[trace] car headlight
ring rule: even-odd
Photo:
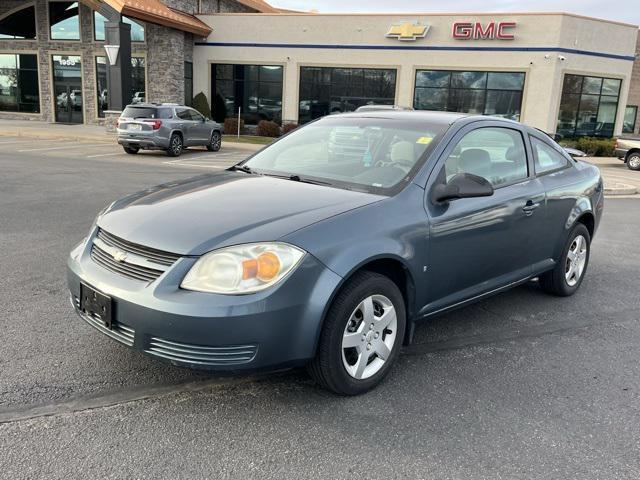
[[[287,243],[270,242],[239,245],[225,248],[208,253],[203,256],[194,264],[181,283],[181,288],[195,291],[224,294],[243,294],[256,292],[276,284],[296,267],[304,255],[304,251]]]

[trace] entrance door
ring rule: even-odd
[[[61,55],[53,55],[53,72],[55,104],[55,121],[62,123],[83,123],[83,106],[82,89],[81,60],[81,56]]]

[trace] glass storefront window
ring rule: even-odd
[[[228,116],[236,116],[239,108],[241,108],[241,116],[247,124],[256,124],[261,120],[268,120],[280,123],[282,118],[282,98],[283,66],[258,65],[218,64],[212,66],[212,102],[214,118],[221,121]]]
[[[130,36],[132,42],[145,42],[145,35],[144,26],[139,23],[124,16],[122,18],[123,22],[131,25],[131,32]],[[105,17],[98,12],[94,12],[94,39],[97,41],[105,41],[105,24],[107,20]]]
[[[38,63],[36,54],[0,54],[0,111],[39,113],[40,109],[38,73]]]
[[[621,79],[614,79],[566,74],[564,78],[562,95],[558,117],[557,133],[565,137],[595,136],[606,137],[612,137],[614,132],[621,83]]]
[[[35,6],[28,6],[12,13],[0,19],[0,39],[35,39],[36,36]]]
[[[194,97],[193,92],[193,62],[185,62],[184,66],[185,100],[185,106],[192,106]]]
[[[414,96],[414,108],[418,110],[430,110],[458,112],[498,116],[518,120],[520,116],[525,74],[520,72],[445,71],[437,70],[417,70],[416,75],[416,84]]]
[[[638,106],[628,106],[625,108],[625,112],[622,133],[634,133],[635,129],[638,110]]]
[[[61,2],[57,1],[50,1],[49,6],[50,39],[55,40],[80,40],[79,12],[78,3],[65,1]]]
[[[300,67],[300,74],[299,123],[303,123],[332,113],[352,111],[363,105],[372,104],[380,104],[391,105],[395,104],[396,79],[397,73],[395,69],[351,68],[317,67]]]
[[[131,96],[130,103],[141,103],[146,101],[145,84],[146,79],[145,64],[145,58],[141,57],[131,56],[131,63],[132,67]],[[98,117],[104,117],[104,110],[108,109],[107,71],[107,58],[104,56],[98,56],[96,59],[96,85],[98,113]]]

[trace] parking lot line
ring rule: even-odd
[[[98,147],[102,146],[113,145],[112,143],[102,143],[100,144],[83,144],[69,145],[58,147],[48,147],[42,148],[26,149],[18,150],[19,153],[26,152],[45,151],[58,150],[62,150],[71,148],[94,147]]]
[[[0,144],[4,145],[7,144],[26,143],[33,143],[34,140],[32,139],[30,140],[14,140],[4,141],[0,141]]]
[[[118,152],[107,153],[91,155],[86,156],[86,158],[93,158],[109,156],[120,155],[124,153],[122,151],[118,151]]]

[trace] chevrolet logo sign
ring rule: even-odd
[[[392,25],[386,35],[387,38],[396,38],[402,41],[414,41],[418,38],[424,38],[429,30],[429,26],[418,23],[404,22],[406,23],[401,23]]]

